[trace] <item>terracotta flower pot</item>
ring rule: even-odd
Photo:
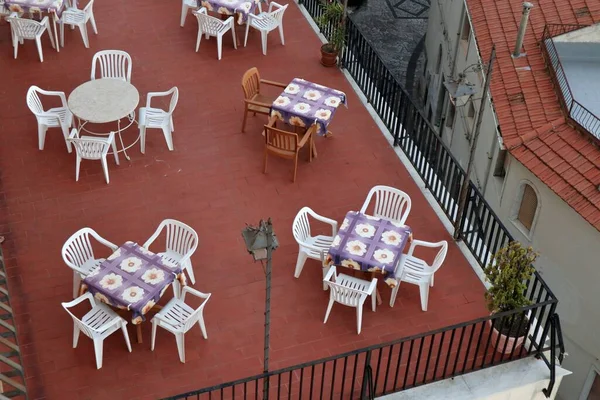
[[[329,44],[325,44],[321,46],[321,64],[325,66],[326,67],[334,67],[337,63],[338,52]]]
[[[488,325],[491,329],[492,339],[491,345],[494,346],[498,343],[496,350],[498,353],[509,354],[513,351],[513,345],[515,354],[524,342],[525,336],[513,337],[502,334],[496,329],[492,327],[492,321],[488,319]]]

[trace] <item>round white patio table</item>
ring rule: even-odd
[[[86,123],[96,123],[100,124],[104,123],[117,122],[117,132],[121,145],[121,149],[117,152],[123,152],[128,160],[130,159],[126,151],[137,143],[139,139],[139,133],[136,140],[128,146],[125,146],[121,135],[122,130],[129,128],[135,121],[135,116],[131,117],[139,102],[139,92],[132,84],[121,79],[113,78],[103,78],[85,82],[73,90],[69,96],[68,101],[68,106],[71,111],[80,121],[79,128],[79,133],[82,129],[87,132],[96,135],[108,135],[108,133],[98,133],[89,131],[84,127]],[[121,119],[129,116],[130,122],[126,127],[121,128]]]

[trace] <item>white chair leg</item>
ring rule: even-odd
[[[398,280],[398,284],[392,289],[392,292],[390,300],[390,307],[393,307],[398,293],[400,284],[400,280]]]
[[[188,6],[184,3],[182,3],[182,9],[180,22],[180,26],[183,27],[184,27],[185,22],[187,15],[188,10]]]
[[[35,40],[38,51],[39,57],[41,62],[43,62],[43,51],[42,49],[41,38],[37,36]]]
[[[152,323],[152,327],[151,346],[151,351],[154,351],[155,347],[155,343],[157,331],[157,324],[156,320],[153,320]]]
[[[175,298],[180,298],[181,294],[181,285],[179,281],[179,279],[175,278],[172,285],[173,289],[173,293]]]
[[[74,299],[78,297],[79,295],[79,291],[81,284],[81,277],[78,273],[74,271],[73,274],[73,297]]]
[[[202,37],[203,34],[201,29],[199,29],[197,38],[196,47],[195,51],[198,52],[199,50],[200,44]]]
[[[90,20],[93,30],[96,35],[98,34],[96,22],[94,17],[93,12],[90,15]]]
[[[145,148],[146,134],[146,130],[145,126],[141,125],[139,126],[140,134],[140,143],[141,149],[140,149],[142,154],[145,154]]]
[[[259,14],[263,12],[262,11],[261,1],[259,1],[258,6]]]
[[[80,169],[81,159],[79,155],[77,155],[76,158],[76,181],[78,181],[79,177]]]
[[[121,327],[125,340],[127,347],[129,352],[132,352],[131,344],[130,341],[126,325],[128,325],[124,321],[121,325]]]
[[[375,289],[375,291],[371,294],[372,306],[372,311],[375,312],[376,312],[377,294],[377,289]]]
[[[64,28],[65,24],[64,22],[60,24],[60,46],[63,47],[64,47]]]
[[[175,334],[180,360],[183,363],[185,363],[185,347],[184,334],[182,333],[177,333],[179,334]]]
[[[261,31],[262,50],[264,56],[265,55],[266,57],[267,53],[267,37],[268,33],[265,31]]]
[[[237,49],[237,41],[235,29],[235,26],[232,21],[231,29],[233,41],[234,47],[234,49]]]
[[[171,132],[174,132],[174,124],[172,116],[170,118],[170,124]]]
[[[69,127],[63,124],[61,124],[61,129],[63,133],[63,137],[64,137],[68,152],[69,153],[73,152],[72,151],[71,143],[68,139],[69,135]]]
[[[432,274],[430,280],[430,287],[433,287],[434,285],[434,274]]]
[[[280,37],[282,45],[285,45],[285,42],[283,28],[283,23],[281,22],[278,27],[280,35]]]
[[[84,44],[85,48],[89,48],[89,42],[87,32],[87,25],[84,23],[78,25]]]
[[[169,128],[171,127],[167,126],[163,126],[162,128],[163,132],[169,151],[173,151],[173,145],[172,134]]]
[[[207,333],[204,320],[203,317],[203,315],[201,315],[199,319],[199,325],[203,335],[204,339],[207,339]]]
[[[322,271],[323,279],[325,278],[327,273],[329,269],[329,266],[324,266],[323,268],[322,266]],[[328,288],[329,287],[327,283],[323,281],[323,289],[325,292]]]
[[[104,174],[105,179],[107,184],[109,184],[109,178],[108,167],[106,157],[106,155],[104,155],[101,159],[102,166]]]
[[[120,165],[120,164],[117,147],[116,144],[116,138],[111,144],[111,146],[115,160],[116,165]]]
[[[218,60],[221,60],[222,54],[222,37],[221,35],[217,35]]]
[[[14,59],[17,59],[17,57],[19,41],[17,38],[16,34],[12,33],[12,39],[14,54]]]
[[[103,348],[103,340],[101,339],[93,339],[95,352],[96,359],[97,369],[101,369],[102,368]]]
[[[427,310],[428,303],[429,285],[427,284],[421,284],[423,285],[419,285],[420,289],[421,304],[422,310],[422,311],[426,312]]]
[[[244,47],[246,47],[247,43],[248,36],[249,32],[249,21],[247,21],[246,26],[245,36],[244,43]],[[259,5],[260,7],[260,2]]]
[[[73,338],[73,348],[75,348],[77,347],[80,331],[79,327],[76,325],[74,325]]]
[[[327,308],[326,313],[324,320],[324,324],[326,323],[330,314],[332,307],[334,303],[334,301],[331,297]]]
[[[362,319],[362,314],[363,304],[361,303],[357,306],[356,311],[357,309],[357,331],[359,335],[361,333]]]
[[[45,139],[46,133],[48,128],[44,125],[40,124],[38,124],[38,140],[39,150],[43,150],[44,148]]]
[[[188,275],[193,286],[194,283],[195,285],[195,278],[193,268],[191,263],[192,262],[188,260],[187,264],[184,268]]]
[[[305,263],[308,257],[307,254],[302,251],[299,251],[294,275],[295,278],[299,278],[300,275],[303,269]]]

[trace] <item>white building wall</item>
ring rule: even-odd
[[[562,365],[575,373],[563,381],[557,397],[564,400],[579,399],[591,367],[600,357],[600,302],[598,298],[600,278],[600,233],[586,221],[520,163],[508,155],[506,165],[508,174],[503,178],[493,176],[494,167],[502,144],[497,135],[496,122],[492,107],[487,103],[475,157],[473,177],[490,204],[514,237],[523,243],[532,245],[541,255],[537,264],[538,269],[559,300],[558,310],[569,355]],[[479,62],[475,38],[471,35],[468,45],[460,40],[465,7],[463,0],[432,0],[426,41],[427,63],[427,74],[435,76],[440,43],[443,49],[441,66],[445,77],[455,77],[468,66]],[[452,129],[446,127],[444,120],[439,128],[444,141],[450,148],[454,156],[465,168],[469,155],[470,120],[466,117],[467,107],[457,108],[455,121]],[[532,232],[528,234],[513,221],[519,205],[523,182],[531,182],[537,193],[540,206]],[[482,73],[468,72],[467,79],[476,85],[480,94],[483,87]],[[475,94],[475,112],[479,109],[481,95]],[[436,97],[429,95],[425,106],[427,111]],[[439,86],[428,90],[439,90]]]

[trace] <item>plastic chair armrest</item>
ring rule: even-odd
[[[224,27],[225,25],[229,25],[233,26],[234,22],[234,18],[235,17],[231,16],[229,17],[224,21],[223,22]]]
[[[147,95],[146,108],[150,108],[151,106],[151,99],[155,97],[159,97],[168,96],[170,93],[170,91],[166,91],[162,92],[149,92]]]
[[[279,82],[267,80],[265,79],[261,79],[260,82],[265,84],[278,87],[285,88],[287,87],[287,85]],[[250,16],[252,16],[251,14]]]
[[[330,280],[332,276],[336,277],[336,268],[335,266],[331,266],[328,271],[326,275],[323,279],[324,282],[331,282]]]
[[[157,238],[159,236],[162,229],[162,226],[158,228],[154,233],[142,246],[143,247],[147,250],[149,250],[149,248],[151,245]]]
[[[70,308],[74,306],[79,304],[84,301],[88,299],[91,304],[93,308],[96,304],[93,296],[90,292],[86,292],[86,293],[69,302],[63,303],[64,307]]]
[[[376,289],[378,280],[377,278],[373,278],[367,290],[368,294],[371,295],[375,294]]]
[[[308,212],[313,218],[321,222],[331,225],[333,230],[333,235],[334,237],[337,233],[337,229],[338,225],[337,221],[334,220],[320,215],[309,209]]]
[[[205,304],[210,298],[212,294],[210,293],[204,293],[192,288],[189,286],[185,286],[182,291],[181,293],[180,300],[183,301],[185,300],[185,295],[188,293],[194,296],[199,298],[204,299],[203,303],[201,304]]]

